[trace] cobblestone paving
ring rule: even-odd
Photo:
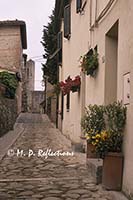
[[[25,122],[25,130],[23,134],[12,147],[12,151],[8,152],[12,155],[6,155],[0,163],[0,200],[71,200],[75,199],[80,200],[113,200],[108,192],[103,190],[100,186],[95,185],[92,178],[90,176],[85,164],[79,159],[78,155],[74,154],[74,156],[63,156],[57,157],[50,156],[45,160],[45,156],[39,157],[38,152],[41,150],[45,151],[49,149],[54,152],[58,150],[61,150],[65,152],[71,152],[71,145],[70,141],[65,138],[57,129],[55,129],[46,116],[41,117],[40,115],[34,114],[24,114],[20,119],[20,123]],[[30,157],[29,153],[34,152],[34,155]]]

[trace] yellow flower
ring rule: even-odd
[[[96,137],[97,136],[92,136],[92,139],[95,139]]]
[[[86,138],[88,141],[90,138],[90,136],[87,135]]]
[[[96,138],[100,138],[101,136],[102,135],[98,134],[97,133]]]
[[[108,138],[108,134],[107,131],[102,131],[101,134],[102,141],[103,139],[104,141]]]

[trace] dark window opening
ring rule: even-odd
[[[69,112],[70,108],[70,91],[67,95],[67,105],[66,103],[67,112]]]
[[[64,113],[64,96],[62,92],[61,101],[61,118],[63,121]]]

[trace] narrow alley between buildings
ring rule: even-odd
[[[0,200],[66,200],[70,200],[74,199],[81,200],[113,200],[111,193],[103,190],[101,186],[95,185],[94,181],[90,175],[85,163],[85,155],[80,153],[75,153],[72,156],[71,142],[56,129],[52,123],[51,123],[46,115],[34,114],[21,114],[17,122],[23,124],[24,128],[23,132],[14,145],[10,148],[5,156],[0,163]],[[60,151],[67,153],[64,155],[57,156],[52,155],[52,152]],[[49,150],[48,159],[46,154]],[[45,154],[41,153],[45,151]],[[70,155],[67,155],[68,151]]]

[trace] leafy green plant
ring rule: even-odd
[[[1,72],[0,73],[0,83],[4,85],[6,89],[5,92],[5,97],[10,98],[15,98],[15,94],[18,84],[18,82],[15,75],[5,71]]]
[[[106,106],[102,106],[94,105],[95,106],[90,105],[83,119],[81,124],[87,139],[90,142],[95,146],[95,149],[96,153],[100,155],[100,157],[104,157],[108,152],[121,152],[122,150],[123,136],[124,129],[126,122],[126,107],[121,104],[123,103],[119,102],[115,102]]]
[[[98,54],[96,50],[95,49],[91,49],[88,53],[83,56],[82,59],[81,63],[82,71],[85,71],[86,74],[92,76],[94,76],[95,73],[98,68],[99,64],[98,59]]]
[[[106,125],[108,130],[109,128],[109,131],[118,132],[123,132],[126,120],[126,107],[123,107],[121,102],[115,102],[111,104],[110,104],[105,107],[106,121]]]
[[[84,116],[81,121],[81,125],[88,140],[88,142],[92,142],[93,141],[93,137],[98,133],[99,133],[104,129],[105,129],[104,112],[104,107],[101,105],[89,105],[86,109],[85,115]]]

